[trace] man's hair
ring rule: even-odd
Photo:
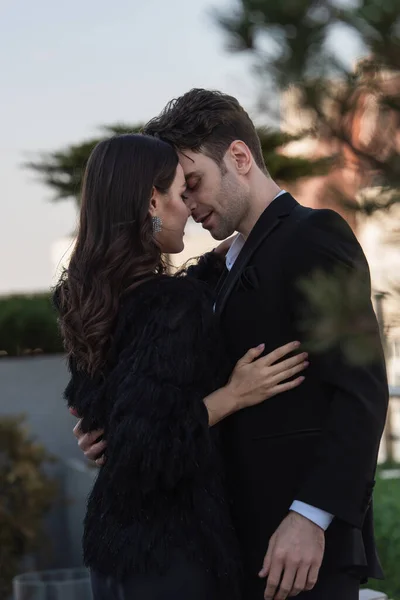
[[[221,167],[223,158],[231,143],[236,140],[241,140],[248,146],[256,163],[262,170],[266,171],[260,142],[254,125],[247,113],[235,98],[221,92],[202,89],[193,89],[182,96],[169,102],[158,117],[152,118],[142,131],[147,135],[158,137],[174,146],[179,151],[189,150],[201,152],[211,158]]]

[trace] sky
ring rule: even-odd
[[[226,52],[226,39],[211,17],[212,8],[232,6],[231,0],[72,0],[64,2],[45,0],[0,0],[0,182],[0,294],[47,289],[52,282],[51,244],[73,231],[77,213],[72,201],[51,203],[52,193],[21,165],[41,152],[59,149],[93,135],[101,125],[119,122],[144,122],[159,112],[169,100],[194,87],[216,88],[232,94],[252,113],[256,101],[255,85],[250,75],[249,58]],[[352,45],[345,41],[346,56],[353,53]]]

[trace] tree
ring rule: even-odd
[[[139,125],[116,124],[100,128],[103,135],[91,138],[62,149],[40,155],[37,160],[25,164],[26,167],[32,170],[39,175],[40,180],[55,193],[53,200],[58,201],[68,199],[73,199],[78,207],[80,203],[80,195],[83,175],[86,164],[90,154],[93,149],[101,140],[111,136],[127,133],[137,133],[140,129]]]
[[[400,200],[400,146],[398,138],[400,119],[400,0],[361,0],[344,4],[331,0],[238,0],[236,10],[217,14],[217,20],[227,34],[231,51],[249,52],[262,88],[268,83],[268,87],[285,93],[290,85],[295,87],[297,106],[312,123],[312,134],[316,137],[329,139],[337,149],[336,160],[358,170],[360,178],[360,202],[356,205],[353,198],[342,198],[344,202],[369,214],[383,208],[389,208]],[[359,40],[366,58],[358,64],[356,70],[346,65],[341,49],[331,48],[332,33],[340,27]],[[362,120],[368,111],[375,109],[376,116],[372,131],[361,137]],[[377,193],[371,193],[371,185]]]
[[[43,519],[52,506],[57,496],[57,486],[55,481],[46,471],[50,463],[54,462],[54,458],[48,454],[44,447],[37,443],[30,435],[23,416],[1,416],[0,421],[0,485],[1,493],[0,516],[0,598],[8,598],[12,590],[12,579],[17,575],[21,565],[21,560],[28,554],[42,547],[45,541],[43,529]]]
[[[36,160],[24,165],[38,174],[41,181],[55,192],[54,201],[69,199],[74,199],[78,207],[80,203],[80,193],[85,166],[92,150],[98,142],[112,135],[140,132],[141,125],[116,124],[102,127],[103,136],[89,139],[56,151],[43,154]],[[299,134],[291,135],[265,128],[259,128],[259,133],[262,145],[264,157],[272,176],[278,181],[287,182],[324,173],[328,170],[330,163],[330,158],[323,158],[312,160],[299,156],[289,157],[284,155],[280,150],[286,144],[299,139]]]

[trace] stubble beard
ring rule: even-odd
[[[210,232],[213,238],[219,241],[225,240],[240,229],[240,225],[247,215],[249,208],[249,199],[243,191],[229,184],[223,192],[223,196],[224,200],[223,204],[225,210],[223,215],[218,215],[218,224],[212,232]]]

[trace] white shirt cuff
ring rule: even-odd
[[[296,512],[301,515],[308,519],[317,525],[324,530],[327,530],[333,519],[334,515],[310,505],[300,501],[295,500],[291,505],[290,510]]]

